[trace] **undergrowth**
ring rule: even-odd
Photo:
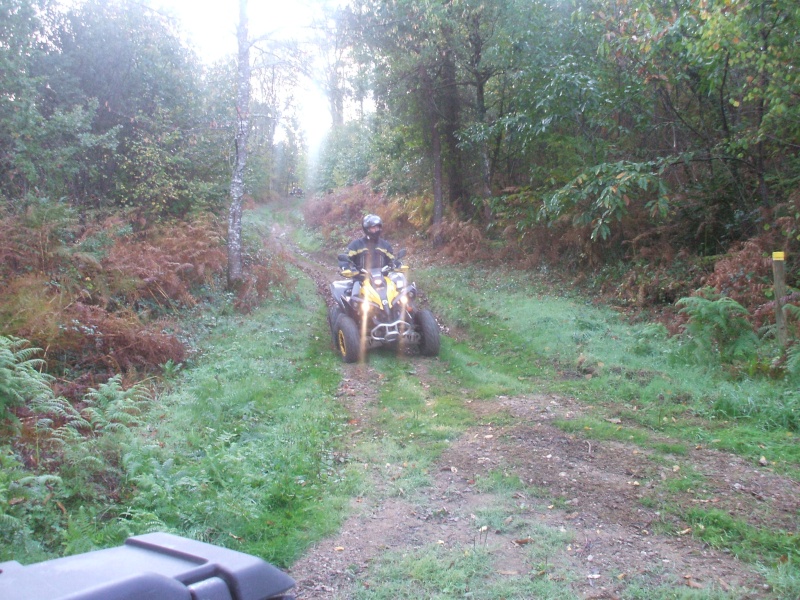
[[[282,366],[290,371],[312,351],[309,346],[308,312],[316,309],[293,296],[293,280],[279,251],[269,244],[269,235],[254,229],[259,219],[246,218],[244,239],[247,282],[234,294],[225,293],[220,284],[225,257],[218,221],[206,215],[191,221],[150,226],[109,219],[100,229],[82,222],[66,207],[44,201],[17,214],[5,214],[1,226],[10,233],[0,273],[6,286],[0,294],[0,314],[6,317],[3,331],[26,334],[29,339],[0,334],[0,462],[0,558],[28,562],[114,545],[133,534],[163,529],[221,543],[244,539],[241,525],[213,525],[232,514],[247,523],[252,505],[265,496],[270,510],[285,510],[287,516],[261,519],[247,538],[256,547],[266,539],[275,562],[285,562],[303,546],[330,522],[330,515],[320,513],[317,526],[306,521],[307,505],[319,506],[319,488],[337,480],[331,450],[338,431],[333,409],[297,410],[310,397],[324,396],[325,367],[284,380],[256,369],[231,375],[254,386],[240,408],[238,396],[212,414],[209,410],[228,387],[222,366],[244,363],[243,349]],[[224,326],[228,328],[219,346],[231,345],[204,371],[196,342]],[[178,448],[161,437],[184,402],[195,404],[201,397],[203,410],[169,432]],[[232,475],[237,466],[252,492],[249,499],[238,493],[228,497],[222,491],[232,480],[218,481],[208,473]],[[187,381],[188,374],[211,373],[213,387],[194,395]],[[243,345],[236,330],[244,312],[253,312],[254,329]],[[175,468],[176,455],[207,459],[202,466]],[[272,321],[282,314],[283,326],[263,328],[255,314]],[[282,398],[274,406],[293,414],[275,418],[267,397]],[[241,429],[254,415],[268,415],[265,426],[254,420],[251,432]],[[192,501],[203,492],[208,496],[201,514],[195,512]],[[258,307],[278,293],[270,316]],[[154,374],[164,376],[162,388],[150,387]],[[178,317],[192,316],[191,327],[178,327]],[[276,346],[274,334],[292,340]],[[42,235],[37,238],[29,227],[37,227]],[[162,412],[172,402],[176,409]]]
[[[296,294],[283,294],[247,316],[217,314],[209,324],[203,355],[195,358],[191,369],[174,371],[167,390],[158,394],[142,386],[124,388],[118,376],[86,393],[78,405],[50,393],[29,404],[30,412],[14,445],[2,445],[0,485],[0,558],[28,562],[120,544],[128,536],[153,531],[167,531],[248,552],[285,567],[311,542],[334,530],[344,509],[350,480],[336,450],[347,423],[333,397],[338,381],[335,358],[328,350],[323,318],[311,318],[321,310],[310,283],[304,282]]]
[[[196,306],[224,290],[224,271],[227,263],[223,220],[208,214],[197,214],[191,220],[148,223],[131,214],[127,220],[121,215],[88,214],[79,217],[73,208],[61,202],[38,200],[0,214],[0,232],[5,240],[0,255],[0,335],[21,337],[43,350],[47,370],[58,377],[58,393],[77,399],[89,388],[118,373],[126,373],[130,382],[159,370],[161,365],[170,362],[177,364],[187,359],[187,346],[177,331],[176,312]],[[251,310],[281,286],[291,286],[280,251],[263,243],[269,236],[247,235],[252,226],[245,223],[245,253],[246,279],[233,300],[236,309],[245,312]]]

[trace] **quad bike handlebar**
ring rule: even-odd
[[[340,253],[337,257],[340,265],[340,274],[344,277],[352,279],[359,276],[363,277],[369,275],[369,271],[363,267],[359,267],[351,260],[349,255]],[[404,266],[400,260],[406,256],[406,249],[401,249],[397,254],[395,259],[389,264],[385,265],[380,269],[382,275],[386,275],[393,271],[402,271]],[[359,275],[351,275],[356,272]],[[345,273],[351,273],[350,275]]]

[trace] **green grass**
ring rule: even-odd
[[[578,597],[570,589],[568,579],[564,577],[552,578],[546,576],[554,569],[549,564],[542,576],[535,573],[511,573],[503,570],[503,565],[497,563],[490,543],[482,547],[431,545],[406,552],[391,552],[381,558],[359,582],[351,597],[360,600],[393,600],[399,598],[426,598],[439,600],[461,598],[491,599],[502,598],[509,599],[571,600]],[[528,554],[548,556],[556,552],[566,543],[560,534],[536,530],[537,549]]]
[[[545,392],[566,394],[592,406],[587,416],[552,422],[563,431],[589,439],[618,441],[649,449],[653,475],[662,468],[658,465],[681,463],[681,471],[662,481],[652,478],[660,495],[647,495],[642,501],[704,528],[694,532],[710,545],[733,552],[747,562],[780,565],[781,557],[796,555],[796,537],[789,533],[771,532],[711,511],[684,514],[669,498],[703,490],[703,477],[683,463],[690,447],[700,445],[741,455],[756,466],[763,455],[774,470],[800,480],[800,446],[797,433],[798,396],[787,383],[766,378],[746,378],[712,364],[699,366],[677,339],[669,339],[663,326],[627,323],[614,311],[591,304],[576,296],[551,294],[534,276],[483,271],[479,268],[452,269],[431,269],[416,279],[434,303],[434,310],[455,332],[459,341],[445,340],[441,357],[448,374],[460,381],[477,399]],[[677,597],[726,597],[713,591],[705,595],[682,591]],[[782,579],[791,590],[796,572],[789,569]]]
[[[66,462],[54,476],[38,477],[4,453],[0,497],[28,496],[29,502],[15,503],[0,525],[4,558],[28,562],[120,544],[129,536],[156,530],[167,531],[258,555],[279,566],[289,565],[313,542],[335,531],[347,511],[349,499],[363,483],[363,474],[341,462],[342,439],[348,428],[344,411],[334,396],[341,378],[340,364],[328,347],[329,336],[322,306],[312,282],[300,276],[295,295],[277,297],[245,317],[230,310],[224,294],[199,317],[195,328],[202,351],[184,366],[167,365],[168,378],[160,395],[151,399],[136,428],[121,428],[116,435],[97,435],[71,442],[66,453],[80,458],[84,477]]]
[[[548,289],[531,274],[488,272],[476,267],[460,269],[430,269],[416,278],[435,304],[435,310],[450,326],[458,329],[459,342],[445,341],[441,359],[447,363],[448,371],[481,398],[546,390],[572,395],[647,429],[666,433],[688,444],[703,443],[709,439],[705,432],[712,431],[719,447],[757,460],[763,453],[755,438],[775,452],[774,461],[790,471],[800,465],[800,445],[795,431],[800,397],[788,383],[767,379],[730,378],[723,369],[705,368],[685,359],[679,340],[669,340],[663,327],[650,324],[631,325],[610,309],[593,305],[577,297],[548,295]],[[612,429],[597,422],[584,425],[597,437],[615,438]],[[639,444],[643,434],[633,434]]]
[[[778,381],[736,378],[686,362],[659,326],[627,324],[615,313],[569,295],[553,296],[535,277],[447,267],[414,272],[439,318],[454,331],[443,339],[439,359],[423,359],[427,375],[421,382],[415,360],[384,351],[370,352],[370,369],[377,374],[374,430],[363,431],[345,459],[344,438],[353,429],[335,396],[343,370],[331,349],[324,310],[311,282],[299,274],[296,294],[276,298],[248,316],[236,315],[225,298],[196,319],[202,351],[184,366],[167,365],[168,386],[153,402],[137,439],[126,441],[112,472],[120,480],[120,499],[100,498],[85,490],[85,501],[67,505],[67,520],[47,495],[60,484],[47,480],[30,483],[30,502],[15,504],[15,510],[40,511],[31,522],[36,534],[14,539],[13,559],[41,560],[58,552],[77,552],[120,543],[127,535],[164,529],[257,555],[287,567],[315,541],[336,531],[353,496],[402,496],[413,502],[425,502],[437,460],[450,443],[479,422],[465,401],[479,403],[505,396],[558,392],[587,403],[586,417],[553,421],[563,431],[592,440],[609,440],[646,448],[652,492],[641,499],[644,504],[691,525],[694,534],[708,544],[765,565],[766,578],[789,598],[800,586],[794,559],[798,550],[795,532],[769,532],[715,510],[683,510],[669,500],[692,493],[702,498],[705,478],[685,463],[689,448],[697,444],[742,455],[755,464],[764,455],[775,470],[800,479],[800,442],[791,417],[795,396]],[[466,547],[432,546],[379,557],[355,597],[506,598],[572,598],[567,574],[557,562],[570,534],[535,524],[508,499],[519,491],[566,511],[566,500],[526,486],[511,470],[497,469],[475,480],[476,490],[499,497],[498,504],[476,512],[477,526],[536,538],[536,543],[525,547],[525,576],[501,575],[490,542]],[[721,592],[660,588],[643,579],[628,583],[624,598],[730,598]],[[27,474],[20,463],[7,453],[0,455],[0,494],[6,501]],[[480,418],[481,424],[514,425],[515,417],[499,409]],[[315,234],[299,232],[294,241],[310,252],[318,248]],[[14,537],[5,531],[19,531],[0,519],[3,540]],[[297,223],[300,216],[283,212],[277,216]],[[277,218],[268,207],[257,219]],[[670,534],[673,521],[663,519],[664,534]]]
[[[688,511],[683,515],[685,519],[693,528],[693,534],[711,546],[729,550],[735,557],[754,563],[753,553],[757,551],[759,560],[767,564],[776,565],[798,556],[800,552],[800,536],[795,532],[780,531],[757,528],[740,519],[720,510],[695,508]]]
[[[504,493],[511,493],[523,490],[526,486],[519,476],[510,473],[506,471],[497,470],[493,470],[488,472],[485,476],[477,477],[475,481],[475,486],[477,490],[481,492]]]
[[[205,345],[205,354],[174,388],[179,390],[160,399],[151,428],[160,445],[131,458],[127,475],[135,485],[136,494],[129,499],[132,515],[141,510],[169,530],[258,555],[278,565],[289,565],[309,543],[335,530],[348,499],[348,479],[333,455],[346,428],[345,416],[333,396],[339,382],[338,364],[328,349],[322,319],[311,325],[309,316],[319,309],[310,282],[300,279],[298,297],[276,301],[245,318],[233,317],[222,320]]]

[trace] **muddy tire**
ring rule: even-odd
[[[357,326],[353,319],[343,313],[338,318],[335,326],[336,340],[335,348],[345,363],[355,363],[361,358],[361,348],[359,331]]]
[[[439,328],[435,318],[431,312],[427,310],[420,310],[415,315],[415,321],[422,339],[419,346],[419,351],[421,355],[431,357],[438,356],[440,348],[440,339]]]
[[[344,314],[344,312],[340,306],[336,305],[328,308],[328,321],[331,334],[331,343],[333,348],[337,348],[337,323],[340,316]]]

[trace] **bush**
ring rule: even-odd
[[[734,300],[728,297],[717,297],[711,290],[705,289],[704,293],[711,295],[712,300],[699,295],[680,299],[677,304],[683,307],[680,312],[688,316],[688,321],[685,327],[684,334],[695,349],[695,358],[701,363],[711,360],[727,363],[753,358],[759,341],[749,321],[747,310]]]

